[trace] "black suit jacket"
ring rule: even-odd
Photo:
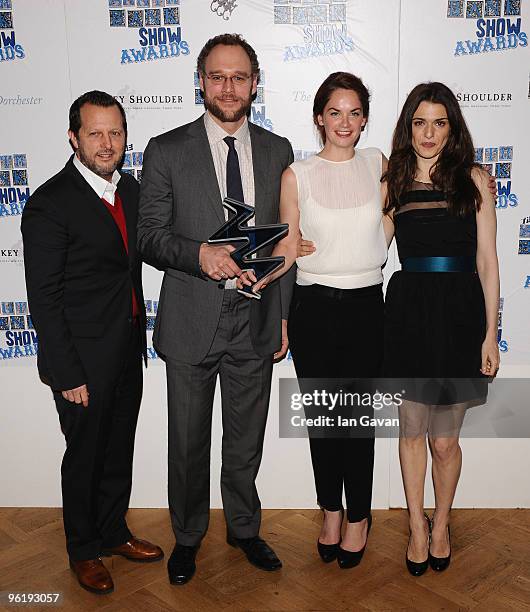
[[[124,173],[119,181],[117,190],[122,200],[128,235],[128,255],[118,227],[105,205],[75,167],[71,157],[65,168],[37,189],[27,202],[22,217],[22,226],[27,293],[32,320],[38,336],[38,367],[41,378],[55,390],[71,389],[86,383],[93,386],[111,380],[120,370],[128,345],[132,312],[132,290],[133,286],[140,310],[143,352],[145,357],[145,318],[141,278],[141,263],[136,247],[136,232],[139,186],[134,178]]]
[[[200,363],[210,348],[220,317],[223,291],[216,282],[202,276],[199,267],[199,247],[226,221],[203,116],[197,120],[151,139],[144,153],[138,229],[139,247],[145,262],[165,271],[160,296],[153,340],[156,349],[161,355],[189,363]],[[258,225],[277,223],[279,216],[280,185],[282,173],[293,161],[293,152],[288,140],[249,123],[255,188],[255,220]],[[294,277],[294,268],[264,290],[261,300],[250,300],[250,334],[254,349],[262,356],[271,356],[281,346],[281,318],[287,318]],[[270,256],[273,245],[261,250],[260,255]]]

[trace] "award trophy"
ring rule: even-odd
[[[230,244],[236,248],[231,254],[232,258],[242,271],[252,270],[258,281],[279,268],[284,264],[285,257],[250,257],[256,252],[266,246],[277,242],[288,233],[289,224],[274,224],[249,227],[247,223],[255,214],[254,208],[232,198],[225,198],[222,205],[229,210],[229,218],[208,240],[208,244]],[[260,292],[252,290],[254,285],[238,289],[239,293],[257,299],[261,298]]]

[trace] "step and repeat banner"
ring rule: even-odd
[[[358,146],[376,146],[389,153],[392,132],[402,103],[413,85],[426,80],[442,80],[457,93],[474,138],[477,161],[497,179],[498,191],[499,250],[502,286],[498,338],[504,366],[530,367],[530,235],[528,118],[530,107],[528,31],[530,0],[299,0],[35,0],[0,0],[0,374],[9,393],[9,381],[17,380],[16,398],[22,404],[21,421],[34,403],[51,402],[50,397],[29,384],[22,394],[24,377],[35,378],[38,343],[25,293],[20,217],[26,201],[34,190],[63,166],[71,153],[67,137],[69,105],[77,96],[90,89],[102,89],[117,97],[127,112],[129,132],[124,169],[141,182],[143,151],[150,137],[196,119],[204,110],[196,70],[196,57],[207,39],[224,32],[240,32],[257,51],[261,70],[259,87],[249,120],[266,129],[290,138],[297,160],[317,152],[319,144],[312,122],[312,103],[317,87],[331,71],[348,70],[360,76],[372,94],[371,118]],[[161,274],[146,265],[144,275],[147,316],[151,330],[156,316]],[[145,396],[147,401],[161,362],[150,344]],[[0,432],[0,436],[14,440],[13,430],[24,426],[11,414],[9,426]],[[292,376],[294,372],[289,359],[276,367],[279,375]],[[398,264],[392,249],[386,269],[387,278]],[[34,411],[36,420],[49,421],[49,410]]]
[[[260,63],[260,83],[250,118],[253,123],[289,138],[298,160],[314,153],[319,146],[312,120],[312,102],[318,86],[331,71],[350,70],[361,76],[373,94],[370,124],[359,146],[378,146],[387,152],[395,119],[398,84],[399,1],[379,3],[368,0],[312,2],[305,0],[99,0],[88,3],[84,0],[0,0],[0,60],[2,121],[0,147],[0,201],[2,269],[0,367],[23,364],[34,368],[37,342],[24,292],[20,216],[25,202],[33,190],[62,167],[70,154],[67,136],[69,103],[85,91],[99,89],[109,92],[121,102],[127,114],[129,133],[124,169],[141,181],[143,151],[150,137],[196,119],[204,110],[196,69],[196,57],[207,39],[224,32],[240,32],[256,49]],[[148,321],[152,327],[156,314],[161,274],[146,266],[144,277]],[[156,352],[150,347],[150,361],[157,362]]]

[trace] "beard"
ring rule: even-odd
[[[119,155],[115,154],[113,158],[106,162],[104,161],[99,161],[95,158],[91,158],[87,156],[82,146],[80,145],[77,150],[79,159],[83,164],[85,166],[97,175],[107,180],[107,177],[111,176],[118,167],[123,157],[124,149]],[[100,151],[100,153],[118,153],[114,150],[109,151]]]
[[[221,121],[229,123],[237,122],[249,113],[251,108],[252,100],[250,94],[247,99],[236,96],[231,96],[231,99],[238,101],[240,103],[239,107],[233,110],[226,111],[221,108],[214,97],[207,97],[205,93],[204,98],[204,106],[212,115]]]

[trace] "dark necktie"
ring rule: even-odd
[[[243,190],[238,157],[235,147],[235,137],[228,136],[223,139],[228,146],[226,178],[227,197],[243,202],[244,202]]]

